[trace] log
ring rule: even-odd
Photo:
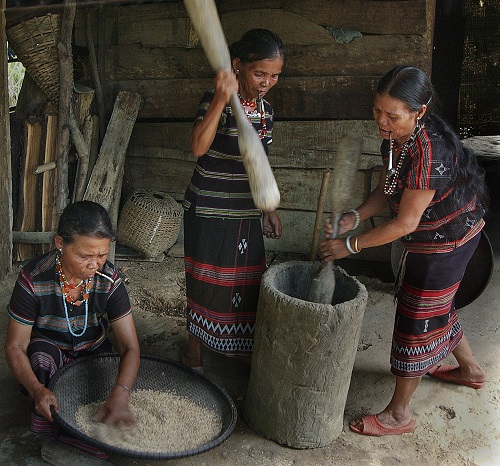
[[[90,108],[95,94],[94,90],[80,83],[75,83],[72,96],[73,111],[79,128],[82,128],[84,122],[88,117],[90,113]]]
[[[12,233],[13,243],[30,244],[39,244],[50,245],[56,233],[55,231],[40,232],[36,231],[13,231]]]
[[[109,211],[113,201],[113,196],[117,186],[121,184],[123,173],[125,155],[131,132],[137,116],[141,99],[138,94],[123,91],[119,91],[115,104],[97,160],[93,170],[86,190],[84,195],[84,199],[100,203]]]
[[[37,226],[38,208],[40,207],[39,194],[39,179],[34,173],[36,167],[40,164],[42,141],[42,126],[40,121],[26,121],[26,149],[24,161],[24,166],[22,174],[22,207],[22,219],[20,231],[37,231]],[[17,248],[17,260],[23,261],[31,258],[36,255],[36,251],[33,247],[24,245]]]

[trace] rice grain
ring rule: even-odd
[[[90,437],[112,446],[128,450],[157,453],[165,453],[185,451],[195,449],[217,438],[222,428],[222,422],[219,416],[213,411],[198,405],[188,398],[177,395],[169,392],[141,389],[132,392],[129,400],[130,408],[136,420],[135,426],[126,428],[110,426],[100,422],[92,421],[95,415],[105,401],[99,401],[79,406],[75,414],[76,422],[81,431]]]

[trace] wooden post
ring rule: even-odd
[[[6,0],[0,0],[1,11],[0,16],[1,25],[0,30],[0,48],[3,52],[0,55],[0,87],[2,96],[0,100],[0,251],[0,279],[4,278],[8,273],[12,271],[12,227],[13,223],[12,200],[11,148],[8,93],[8,65],[7,56],[6,21],[5,16]]]
[[[87,10],[86,15],[86,35],[87,45],[89,52],[89,58],[96,96],[99,119],[99,141],[104,138],[105,128],[105,111],[103,95],[97,60],[93,38],[93,34],[91,26],[91,19],[90,10]]]
[[[69,123],[70,109],[73,86],[72,39],[72,33],[74,20],[76,9],[76,3],[72,0],[65,0],[65,4],[61,27],[61,40],[58,46],[60,70],[59,111],[58,165],[58,192],[56,206],[57,219],[69,202],[68,171],[68,156],[70,144]]]
[[[54,231],[56,224],[56,207],[55,202],[57,193],[56,192],[57,169],[55,168],[43,172],[42,179],[42,231],[47,232]],[[58,127],[58,119],[57,115],[47,115],[47,125],[44,164],[52,164],[56,165]],[[51,246],[44,244],[42,247],[43,252],[47,252]]]

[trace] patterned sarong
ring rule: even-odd
[[[480,233],[465,244],[448,253],[421,254],[408,252],[403,262],[402,283],[398,290],[395,321],[391,354],[391,371],[396,375],[402,377],[419,377],[424,375],[430,368],[449,355],[460,342],[463,332],[455,310],[454,299],[468,263],[478,245],[480,237]]]
[[[193,214],[193,207],[184,213],[185,234],[184,238],[187,308],[188,331],[211,349],[229,356],[248,356],[252,352],[256,313],[261,277],[265,269],[265,253],[260,219],[226,219],[198,217]]]

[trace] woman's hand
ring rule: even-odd
[[[57,412],[59,409],[59,405],[56,397],[54,393],[50,390],[41,384],[33,390],[33,400],[35,411],[49,421],[54,422],[51,409],[52,408]]]
[[[320,247],[320,256],[323,262],[327,262],[346,257],[350,254],[346,246],[346,241],[343,237],[339,239],[326,239],[321,242]]]
[[[281,237],[282,231],[281,223],[280,219],[276,210],[271,211],[263,213],[263,218],[262,222],[263,226],[263,234],[268,238],[277,239]]]
[[[140,362],[140,350],[132,314],[128,315],[111,323],[111,327],[115,337],[117,349],[120,356],[120,364],[115,386],[109,397],[105,403],[99,410],[93,420],[110,425],[127,427],[135,424],[135,420],[129,406],[129,401],[130,391],[136,378]]]
[[[336,236],[338,236],[349,231],[354,227],[356,220],[354,213],[343,213],[338,222],[338,227]],[[326,239],[331,239],[334,232],[334,229],[331,220],[331,218],[327,218],[324,223],[324,233]]]
[[[214,97],[209,106],[203,119],[198,121],[195,125],[191,137],[191,149],[195,157],[201,157],[207,152],[214,139],[220,120],[222,112],[229,101],[230,97],[233,93],[238,93],[238,82],[234,73],[230,70],[219,70],[214,79],[215,92]]]
[[[129,407],[129,396],[130,392],[121,385],[116,385],[113,390],[110,396],[103,406],[99,409],[97,414],[94,416],[94,420],[98,422],[102,422],[108,425],[123,427],[131,426],[135,424],[135,419]]]
[[[215,94],[215,98],[222,101],[225,105],[230,100],[230,96],[234,93],[238,93],[238,82],[234,73],[230,70],[221,70],[216,73],[214,80]]]

